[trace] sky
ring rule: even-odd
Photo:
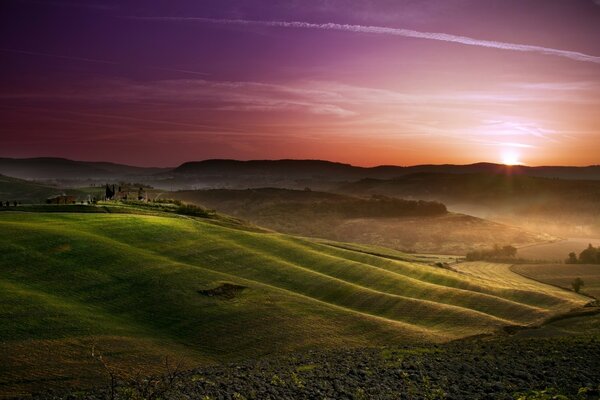
[[[488,162],[521,163],[529,165],[600,165],[600,0],[136,0],[1,0],[0,11],[0,157],[62,157],[80,160],[99,160],[146,166],[175,166],[187,161],[215,158],[252,159],[323,159],[365,166]]]

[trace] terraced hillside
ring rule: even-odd
[[[13,394],[54,387],[98,385],[106,375],[102,364],[96,360],[99,353],[115,370],[150,373],[161,368],[163,356],[180,359],[187,365],[222,362],[310,348],[353,347],[443,341],[497,330],[504,326],[531,324],[588,302],[588,298],[517,276],[511,284],[487,275],[484,263],[478,272],[460,273],[420,263],[419,258],[392,251],[381,255],[365,246],[345,246],[318,242],[249,228],[229,220],[200,218],[156,212],[150,216],[135,212],[103,206],[97,210],[105,213],[73,213],[1,212],[0,222],[0,319],[11,323],[0,323],[0,394]]]

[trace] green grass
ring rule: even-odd
[[[97,384],[102,377],[102,368],[90,355],[92,345],[108,356],[104,358],[126,370],[156,371],[164,354],[181,359],[189,364],[221,362],[305,349],[438,342],[480,333],[488,333],[510,324],[530,324],[586,302],[586,298],[532,281],[514,287],[477,273],[461,274],[423,264],[416,256],[370,248],[320,242],[258,230],[218,215],[202,219],[154,210],[103,206],[104,213],[32,212],[0,212],[0,315],[0,353],[7,356],[0,369],[0,393],[21,393],[36,388]],[[225,282],[247,287],[231,299],[202,295],[199,291],[218,287]]]

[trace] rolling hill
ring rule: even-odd
[[[157,168],[145,168],[106,162],[76,161],[62,158],[42,157],[40,158],[26,158],[22,159],[14,158],[0,158],[0,174],[23,179],[34,180],[75,180],[79,181],[93,179],[115,179],[138,178],[148,176],[167,171],[169,169]]]
[[[85,196],[82,191],[74,189],[64,189],[57,187],[51,186],[16,178],[0,175],[0,201],[16,201],[24,203],[43,203],[48,197],[63,193],[76,196]]]
[[[547,166],[533,167],[517,165],[513,166],[490,163],[479,163],[464,165],[432,165],[360,167],[347,164],[318,160],[253,160],[245,161],[221,159],[186,162],[171,171],[174,175],[183,176],[203,177],[238,178],[242,176],[252,178],[269,178],[273,184],[277,180],[306,180],[345,181],[369,178],[378,179],[389,179],[418,173],[483,174],[519,175],[537,177],[568,179],[578,179],[600,180],[600,166],[575,167],[555,166]]]
[[[0,392],[17,394],[47,388],[96,385],[106,377],[97,355],[118,370],[150,373],[159,369],[165,354],[183,361],[187,365],[216,363],[313,348],[331,348],[416,343],[435,343],[477,334],[494,332],[508,325],[529,325],[587,303],[589,298],[523,278],[504,268],[490,277],[487,264],[471,264],[469,273],[460,273],[422,263],[426,259],[389,250],[383,254],[364,246],[337,245],[263,231],[218,215],[198,218],[141,207],[105,205],[90,208],[87,213],[65,212],[18,212],[0,211],[0,254],[0,317],[12,323],[0,325]]]
[[[556,178],[568,180],[600,180],[600,166],[574,167],[552,166],[531,167],[525,166],[511,166],[489,163],[480,163],[465,165],[431,165],[362,167],[321,160],[253,160],[247,161],[219,159],[186,162],[175,168],[159,168],[139,167],[107,162],[76,161],[62,158],[42,157],[38,158],[0,158],[0,174],[30,180],[58,181],[71,186],[84,184],[91,181],[100,182],[107,180],[116,181],[134,181],[152,185],[164,189],[237,188],[275,187],[301,189],[308,186],[314,189],[328,190],[343,182],[351,182],[367,179],[388,180],[419,173],[442,174],[478,174]]]
[[[543,232],[558,236],[589,237],[600,235],[600,180],[572,180],[501,174],[454,174],[420,173],[387,180],[367,179],[352,183],[340,185],[335,191],[352,195],[369,195],[374,194],[441,201],[454,211],[491,219],[522,227],[530,231]]]
[[[382,207],[378,198],[362,199],[345,195],[314,191],[263,188],[261,189],[235,190],[217,189],[164,193],[160,197],[168,197],[199,205],[242,218],[261,226],[285,233],[348,242],[362,243],[404,250],[433,253],[463,255],[474,249],[490,248],[495,244],[512,244],[519,247],[550,240],[551,236],[540,235],[507,225],[458,213],[438,212],[427,215],[411,212],[392,214],[372,215],[364,208],[371,209],[373,214]],[[352,205],[355,213],[335,212],[339,209],[345,209],[344,204]]]

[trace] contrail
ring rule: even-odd
[[[321,24],[295,21],[269,21],[234,19],[218,19],[198,17],[126,17],[130,19],[157,21],[192,21],[219,24],[274,27],[304,29],[310,29],[329,30],[388,35],[416,38],[457,43],[472,46],[476,46],[504,50],[524,52],[530,52],[561,57],[583,62],[600,63],[600,57],[577,52],[532,45],[519,44],[478,39],[443,33],[414,31],[415,30],[384,27],[330,23]]]

